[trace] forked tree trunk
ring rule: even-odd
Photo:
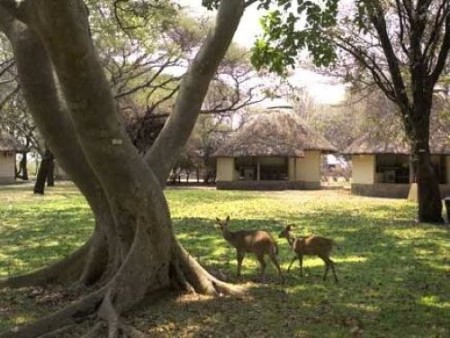
[[[169,209],[162,190],[172,162],[187,139],[194,125],[210,81],[227,49],[244,9],[243,0],[229,0],[221,2],[215,30],[211,32],[183,81],[174,111],[145,161],[131,143],[117,116],[111,93],[91,41],[84,4],[79,0],[58,1],[37,1],[18,5],[12,0],[7,12],[0,7],[0,27],[7,35],[13,46],[20,79],[27,102],[39,128],[63,167],[84,194],[95,216],[96,226],[90,241],[67,259],[29,275],[0,282],[0,287],[55,282],[74,282],[83,285],[96,285],[95,291],[64,309],[14,332],[6,332],[4,336],[35,337],[87,318],[94,313],[109,323],[109,335],[114,337],[123,325],[117,316],[137,303],[149,292],[172,287],[212,294],[235,290],[213,277],[192,259],[175,239],[171,224]],[[53,63],[66,103],[60,102],[53,76]],[[15,19],[10,15],[16,15],[28,24]]]

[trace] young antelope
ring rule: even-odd
[[[323,280],[326,280],[329,268],[331,268],[336,284],[338,281],[335,271],[334,262],[329,258],[335,241],[324,237],[316,236],[311,236],[294,238],[291,233],[292,229],[292,225],[288,225],[279,233],[279,238],[286,238],[290,246],[297,256],[292,259],[287,271],[289,273],[291,266],[298,256],[300,267],[300,275],[303,276],[303,256],[306,255],[318,256],[325,262],[325,272],[323,276]]]

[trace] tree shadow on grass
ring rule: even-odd
[[[3,278],[42,267],[69,254],[77,248],[87,240],[93,229],[94,221],[91,212],[84,207],[78,207],[66,208],[50,212],[45,208],[35,207],[25,208],[18,207],[0,212],[1,219],[0,238],[0,244],[2,251],[9,258],[0,260],[0,278]],[[23,225],[23,219],[28,220]],[[16,223],[20,221],[20,226]]]
[[[321,281],[324,265],[318,258],[305,257],[305,276],[300,278],[297,262],[283,285],[280,283],[275,269],[268,263],[266,284],[249,282],[259,275],[259,265],[252,255],[248,254],[243,267],[243,281],[237,280],[235,250],[223,239],[219,230],[215,229],[213,219],[201,218],[174,218],[174,227],[183,245],[209,270],[222,279],[244,285],[249,291],[241,297],[220,297],[216,298],[196,296],[165,297],[159,300],[150,299],[127,316],[129,321],[143,331],[155,337],[364,337],[449,337],[448,324],[450,320],[450,286],[449,247],[444,245],[450,241],[449,232],[426,225],[414,225],[408,218],[411,214],[382,206],[372,208],[370,212],[362,213],[329,210],[325,213],[304,213],[290,216],[298,225],[297,234],[301,236],[309,224],[314,224],[314,233],[328,236],[336,239],[341,247],[332,253],[340,282],[337,286],[332,280]],[[284,224],[277,219],[233,219],[230,225],[231,230],[244,229],[262,229],[270,231],[277,241],[280,249],[279,259],[284,272],[293,255],[286,242],[277,238],[278,233]],[[23,318],[33,318],[40,314],[30,302],[20,303],[20,299],[27,299],[22,290],[21,295],[13,293],[13,298],[19,300],[17,312]],[[386,212],[396,215],[394,220],[382,216]]]
[[[152,316],[151,311],[160,311],[153,307],[149,310],[154,326],[144,328],[150,333],[163,336],[168,332],[176,336],[191,336],[196,337],[219,336],[241,337],[254,336],[268,337],[275,336],[287,337],[304,336],[348,336],[393,337],[403,336],[442,337],[449,335],[450,311],[450,284],[449,247],[441,245],[450,241],[450,232],[427,225],[415,224],[408,219],[409,212],[396,214],[396,219],[392,220],[381,217],[369,218],[370,213],[353,215],[332,211],[320,219],[302,216],[298,221],[307,223],[314,219],[318,232],[324,232],[331,237],[338,238],[340,247],[333,254],[340,283],[336,285],[330,280],[322,282],[323,264],[318,258],[305,257],[306,275],[300,278],[297,263],[283,285],[279,283],[274,268],[268,268],[270,284],[250,284],[248,294],[241,298],[202,298],[187,300],[182,298],[168,302],[174,307],[170,315]],[[212,271],[217,271],[229,281],[240,282],[234,277],[236,265],[235,252],[212,226],[212,221],[205,219],[182,219],[179,224],[183,234],[182,242],[194,255],[198,254],[203,264]],[[281,225],[273,220],[244,220],[240,219],[229,226],[233,229],[263,229],[271,231],[275,238]],[[250,254],[243,267],[245,281],[252,280],[258,273],[258,264]],[[293,255],[286,243],[280,243],[280,259],[284,270]],[[384,206],[372,210],[373,214],[387,211]],[[187,320],[179,321],[178,314]]]

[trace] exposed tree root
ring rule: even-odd
[[[0,333],[0,338],[32,338],[44,335],[45,334],[52,334],[63,327],[81,322],[89,318],[90,315],[94,314],[100,305],[106,291],[106,288],[104,288],[92,293],[85,298],[67,307],[48,316],[20,328],[16,328]]]
[[[84,267],[85,261],[90,248],[91,240],[90,240],[70,255],[62,260],[55,263],[44,268],[25,275],[14,276],[0,281],[0,288],[16,288],[32,286],[41,286],[58,283],[63,284],[72,283],[78,279]]]
[[[46,334],[39,336],[39,338],[54,338],[63,337],[69,335],[70,333],[73,329],[75,325],[76,324],[71,324],[69,325],[68,325],[59,329]]]
[[[43,318],[26,326],[1,333],[0,338],[8,337],[25,338],[44,335],[48,337],[57,336],[58,332],[70,326],[89,319],[96,319],[97,323],[87,336],[90,337],[101,336],[100,332],[104,332],[104,322],[107,326],[108,337],[115,338],[120,336],[146,338],[145,334],[128,325],[120,318],[120,314],[137,304],[149,293],[166,289],[175,288],[185,291],[210,295],[239,294],[243,292],[242,288],[222,282],[207,272],[196,260],[192,258],[175,239],[173,243],[172,258],[169,257],[170,265],[155,258],[154,246],[148,245],[149,237],[142,234],[142,229],[138,228],[134,242],[124,262],[107,284],[82,299],[51,315]],[[85,245],[83,250],[77,251],[85,253],[89,245]],[[142,260],[149,262],[145,266],[141,265]]]
[[[100,308],[98,312],[98,317],[106,321],[108,325],[108,338],[118,338],[120,334],[127,337],[134,338],[144,338],[149,336],[127,324],[121,319],[119,315],[115,309],[113,304],[111,300],[111,292],[108,292],[104,299]]]
[[[108,252],[108,243],[105,236],[101,235],[100,231],[95,231],[91,241],[92,243],[86,256],[84,267],[79,279],[80,284],[88,286],[94,284],[105,274],[108,261],[109,257]]]
[[[1,333],[0,337],[30,338],[50,333],[63,327],[89,319],[95,314],[99,315],[105,312],[110,303],[114,302],[114,308],[118,314],[127,310],[142,300],[148,291],[149,292],[169,287],[168,264],[163,264],[169,260],[169,256],[164,257],[164,252],[155,252],[155,247],[150,241],[154,239],[148,235],[145,227],[138,226],[134,240],[126,259],[110,281],[106,285],[82,299],[51,315],[23,327]],[[118,336],[113,332],[118,331],[120,324],[112,316],[107,315],[110,337]],[[169,253],[170,248],[162,246],[163,250]],[[102,304],[101,312],[96,312]],[[148,264],[142,264],[142,260],[148,262]],[[160,262],[157,257],[161,258]]]
[[[103,322],[97,322],[94,326],[88,333],[83,336],[83,338],[95,338],[104,336],[104,326],[105,326]]]
[[[209,295],[220,295],[224,294],[233,295],[238,295],[243,293],[244,289],[238,286],[223,282],[213,276],[206,270],[194,259],[188,253],[178,242],[175,242],[175,247],[174,249],[182,271],[186,280],[194,289],[198,293]]]

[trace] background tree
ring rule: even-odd
[[[149,148],[162,128],[174,103],[174,97],[178,90],[182,72],[192,61],[196,51],[200,48],[202,40],[214,23],[208,18],[191,18],[188,14],[169,2],[149,3],[134,6],[126,2],[86,1],[89,11],[90,30],[102,64],[112,89],[117,108],[133,143],[143,155]],[[256,92],[261,85],[253,83],[248,84],[255,73],[248,59],[249,52],[233,45],[212,81],[209,97],[203,110],[205,114],[223,114],[260,101],[260,96],[256,99]],[[54,164],[50,149],[46,148],[41,137],[36,148],[42,160],[34,190],[39,193],[44,193],[46,178],[53,178],[53,173],[46,170]],[[14,116],[18,117],[17,102],[23,101],[21,90],[16,91],[14,97],[8,95]],[[33,124],[33,134],[40,137],[26,107],[22,104],[24,109],[19,121]],[[5,62],[15,73],[13,58],[6,45],[3,52],[8,53],[11,65]],[[23,160],[20,168],[26,168]],[[28,136],[20,138],[28,140]],[[18,89],[17,81],[13,80]]]
[[[327,65],[336,57],[335,47],[342,61],[355,60],[349,68],[348,77],[362,81],[372,80],[398,108],[402,118],[404,128],[409,139],[417,172],[418,192],[418,221],[438,223],[442,222],[442,205],[437,178],[431,164],[429,144],[429,128],[434,89],[445,67],[450,46],[450,0],[431,1],[427,0],[393,0],[389,1],[371,0],[357,0],[350,4],[345,2],[338,18],[338,0],[324,0],[324,7],[315,2],[298,0],[297,11],[305,14],[305,26],[300,30],[298,23],[303,17],[289,12],[292,2],[278,1],[289,13],[284,16],[280,10],[273,11],[265,20],[265,37],[257,43],[253,60],[258,67],[268,63],[270,69],[281,72],[289,65],[293,65],[299,49],[308,47],[316,64],[320,66]]]
[[[150,292],[172,287],[212,294],[231,292],[233,288],[210,275],[187,254],[174,237],[168,208],[162,189],[174,160],[191,133],[210,83],[230,43],[246,5],[242,0],[229,0],[220,2],[215,26],[210,32],[183,77],[171,115],[153,145],[144,157],[138,153],[126,133],[117,115],[113,95],[92,42],[86,7],[82,1],[25,1],[17,5],[15,1],[0,1],[0,26],[12,45],[22,88],[34,120],[63,168],[71,177],[85,196],[95,216],[96,228],[89,242],[65,260],[30,275],[13,278],[2,282],[2,286],[15,286],[56,282],[77,282],[81,285],[95,286],[87,296],[60,311],[9,334],[20,336],[40,335],[87,319],[94,313],[109,323],[109,337],[130,330],[118,317]],[[103,325],[95,325],[92,335],[102,335]],[[61,95],[57,92],[53,69],[62,88]],[[141,2],[133,2],[138,9]]]

